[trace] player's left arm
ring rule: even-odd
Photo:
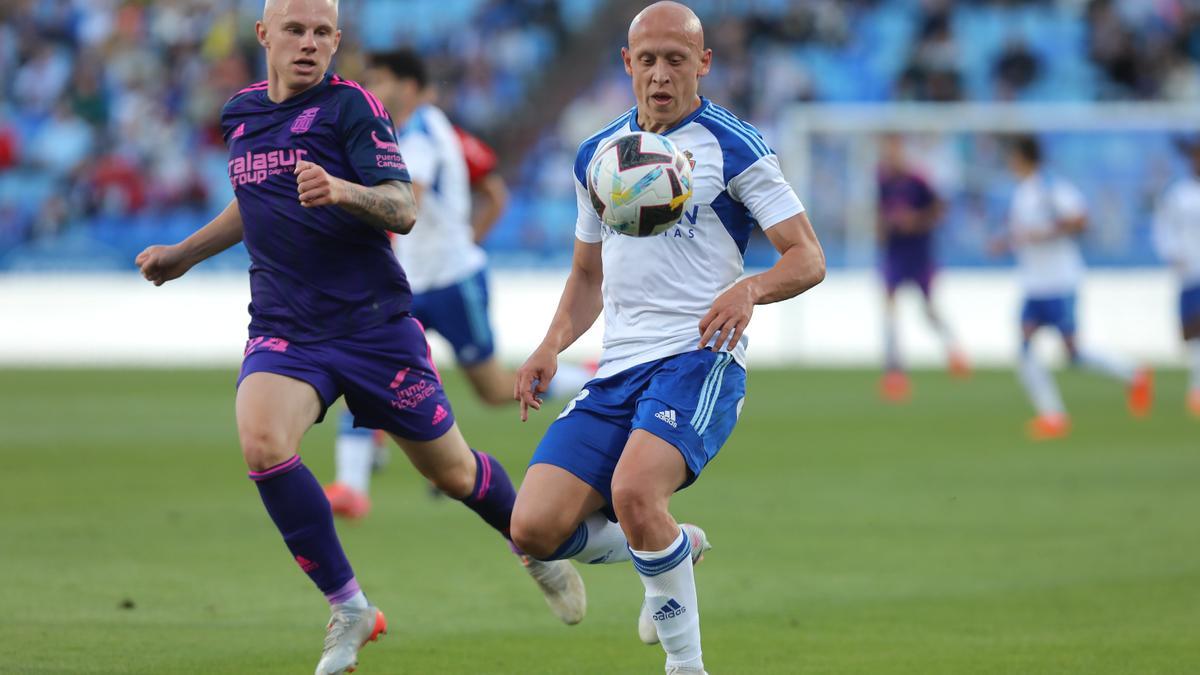
[[[792,298],[819,284],[825,277],[826,265],[822,248],[809,220],[803,211],[787,218],[765,230],[766,235],[781,256],[774,266],[764,272],[744,278],[717,297],[709,311],[700,322],[700,348],[706,347],[715,337],[715,349],[735,349],[750,320],[755,305],[768,304]]]
[[[407,234],[412,228],[416,220],[416,203],[411,184],[398,180],[388,180],[373,186],[365,186],[330,175],[325,169],[312,162],[300,160],[294,169],[301,204],[307,208],[322,206],[338,206],[353,214],[374,227],[400,234]]]

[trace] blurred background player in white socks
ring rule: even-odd
[[[999,254],[1009,249],[1015,254],[1024,300],[1021,312],[1021,350],[1018,363],[1018,375],[1036,410],[1036,416],[1027,427],[1030,435],[1035,441],[1065,436],[1070,430],[1070,421],[1056,384],[1047,368],[1037,360],[1032,343],[1034,336],[1041,327],[1052,327],[1060,333],[1070,364],[1110,377],[1126,385],[1130,412],[1139,417],[1149,413],[1152,395],[1151,374],[1115,357],[1081,349],[1076,338],[1076,296],[1086,270],[1077,240],[1087,227],[1086,205],[1081,192],[1066,180],[1044,168],[1041,143],[1034,136],[1020,135],[1009,140],[1009,167],[1018,180],[1010,205],[1008,235],[994,242],[993,251]]]
[[[1155,214],[1154,227],[1154,242],[1159,255],[1173,266],[1178,274],[1181,285],[1179,307],[1183,338],[1186,343],[1188,368],[1190,373],[1186,404],[1193,417],[1200,418],[1200,137],[1193,136],[1180,141],[1179,146],[1189,162],[1190,175],[1175,182],[1164,195]]]
[[[414,295],[412,313],[424,326],[445,338],[454,350],[455,360],[480,400],[489,405],[513,405],[512,392],[515,375],[498,362],[488,310],[487,256],[480,245],[503,212],[506,191],[503,179],[496,171],[496,155],[482,141],[456,128],[434,103],[427,66],[416,52],[405,49],[370,55],[364,84],[380,99],[395,121],[399,147],[406,162],[419,207],[417,223],[406,238],[393,240],[395,251],[405,269]],[[368,492],[372,468],[386,460],[386,446],[381,435],[370,429],[353,427],[353,420],[343,412],[336,447],[336,480],[325,488],[335,514],[352,518],[363,518],[370,510]],[[590,378],[590,369],[565,363],[555,380],[551,397],[573,396]],[[472,193],[478,198],[472,214]]]

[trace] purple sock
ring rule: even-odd
[[[485,453],[472,450],[476,460],[477,470],[475,485],[471,495],[461,500],[466,506],[474,511],[487,523],[502,534],[506,539],[510,539],[510,528],[511,516],[516,497],[516,492],[507,473],[499,462]]]
[[[360,591],[352,569],[343,551],[335,529],[330,505],[320,484],[297,456],[261,472],[250,472],[249,476],[256,484],[265,507],[281,534],[296,562],[326,596],[331,604],[345,601]]]

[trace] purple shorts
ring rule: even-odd
[[[343,395],[354,418],[354,426],[384,430],[407,440],[426,441],[442,437],[454,423],[452,409],[443,389],[420,322],[408,315],[402,315],[380,325],[352,335],[312,343],[292,343],[280,338],[264,336],[250,338],[247,344],[238,384],[253,372],[267,372],[287,376],[310,384],[316,391],[323,405],[317,423],[324,418],[327,408]]]
[[[911,282],[918,286],[924,296],[929,298],[934,274],[934,266],[930,261],[897,256],[888,256],[883,260],[882,273],[886,289],[889,294],[894,293],[904,282]]]

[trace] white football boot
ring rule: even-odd
[[[322,656],[315,670],[315,675],[337,675],[354,672],[358,663],[357,656],[358,650],[368,642],[377,640],[381,634],[385,634],[387,629],[385,615],[377,608],[371,605],[364,608],[349,607],[343,604],[333,605],[333,612],[327,627]]]
[[[582,621],[586,612],[587,600],[585,587],[581,576],[569,560],[541,561],[525,555],[520,557],[522,564],[541,590],[547,603],[557,617],[567,625],[575,625]]]
[[[687,533],[692,549],[691,553],[694,566],[703,560],[705,552],[712,548],[704,531],[699,526],[684,523],[679,526]],[[643,601],[638,620],[638,635],[641,641],[648,645],[658,644],[659,640],[656,627],[652,618],[652,611]],[[677,671],[683,673],[689,671]]]

